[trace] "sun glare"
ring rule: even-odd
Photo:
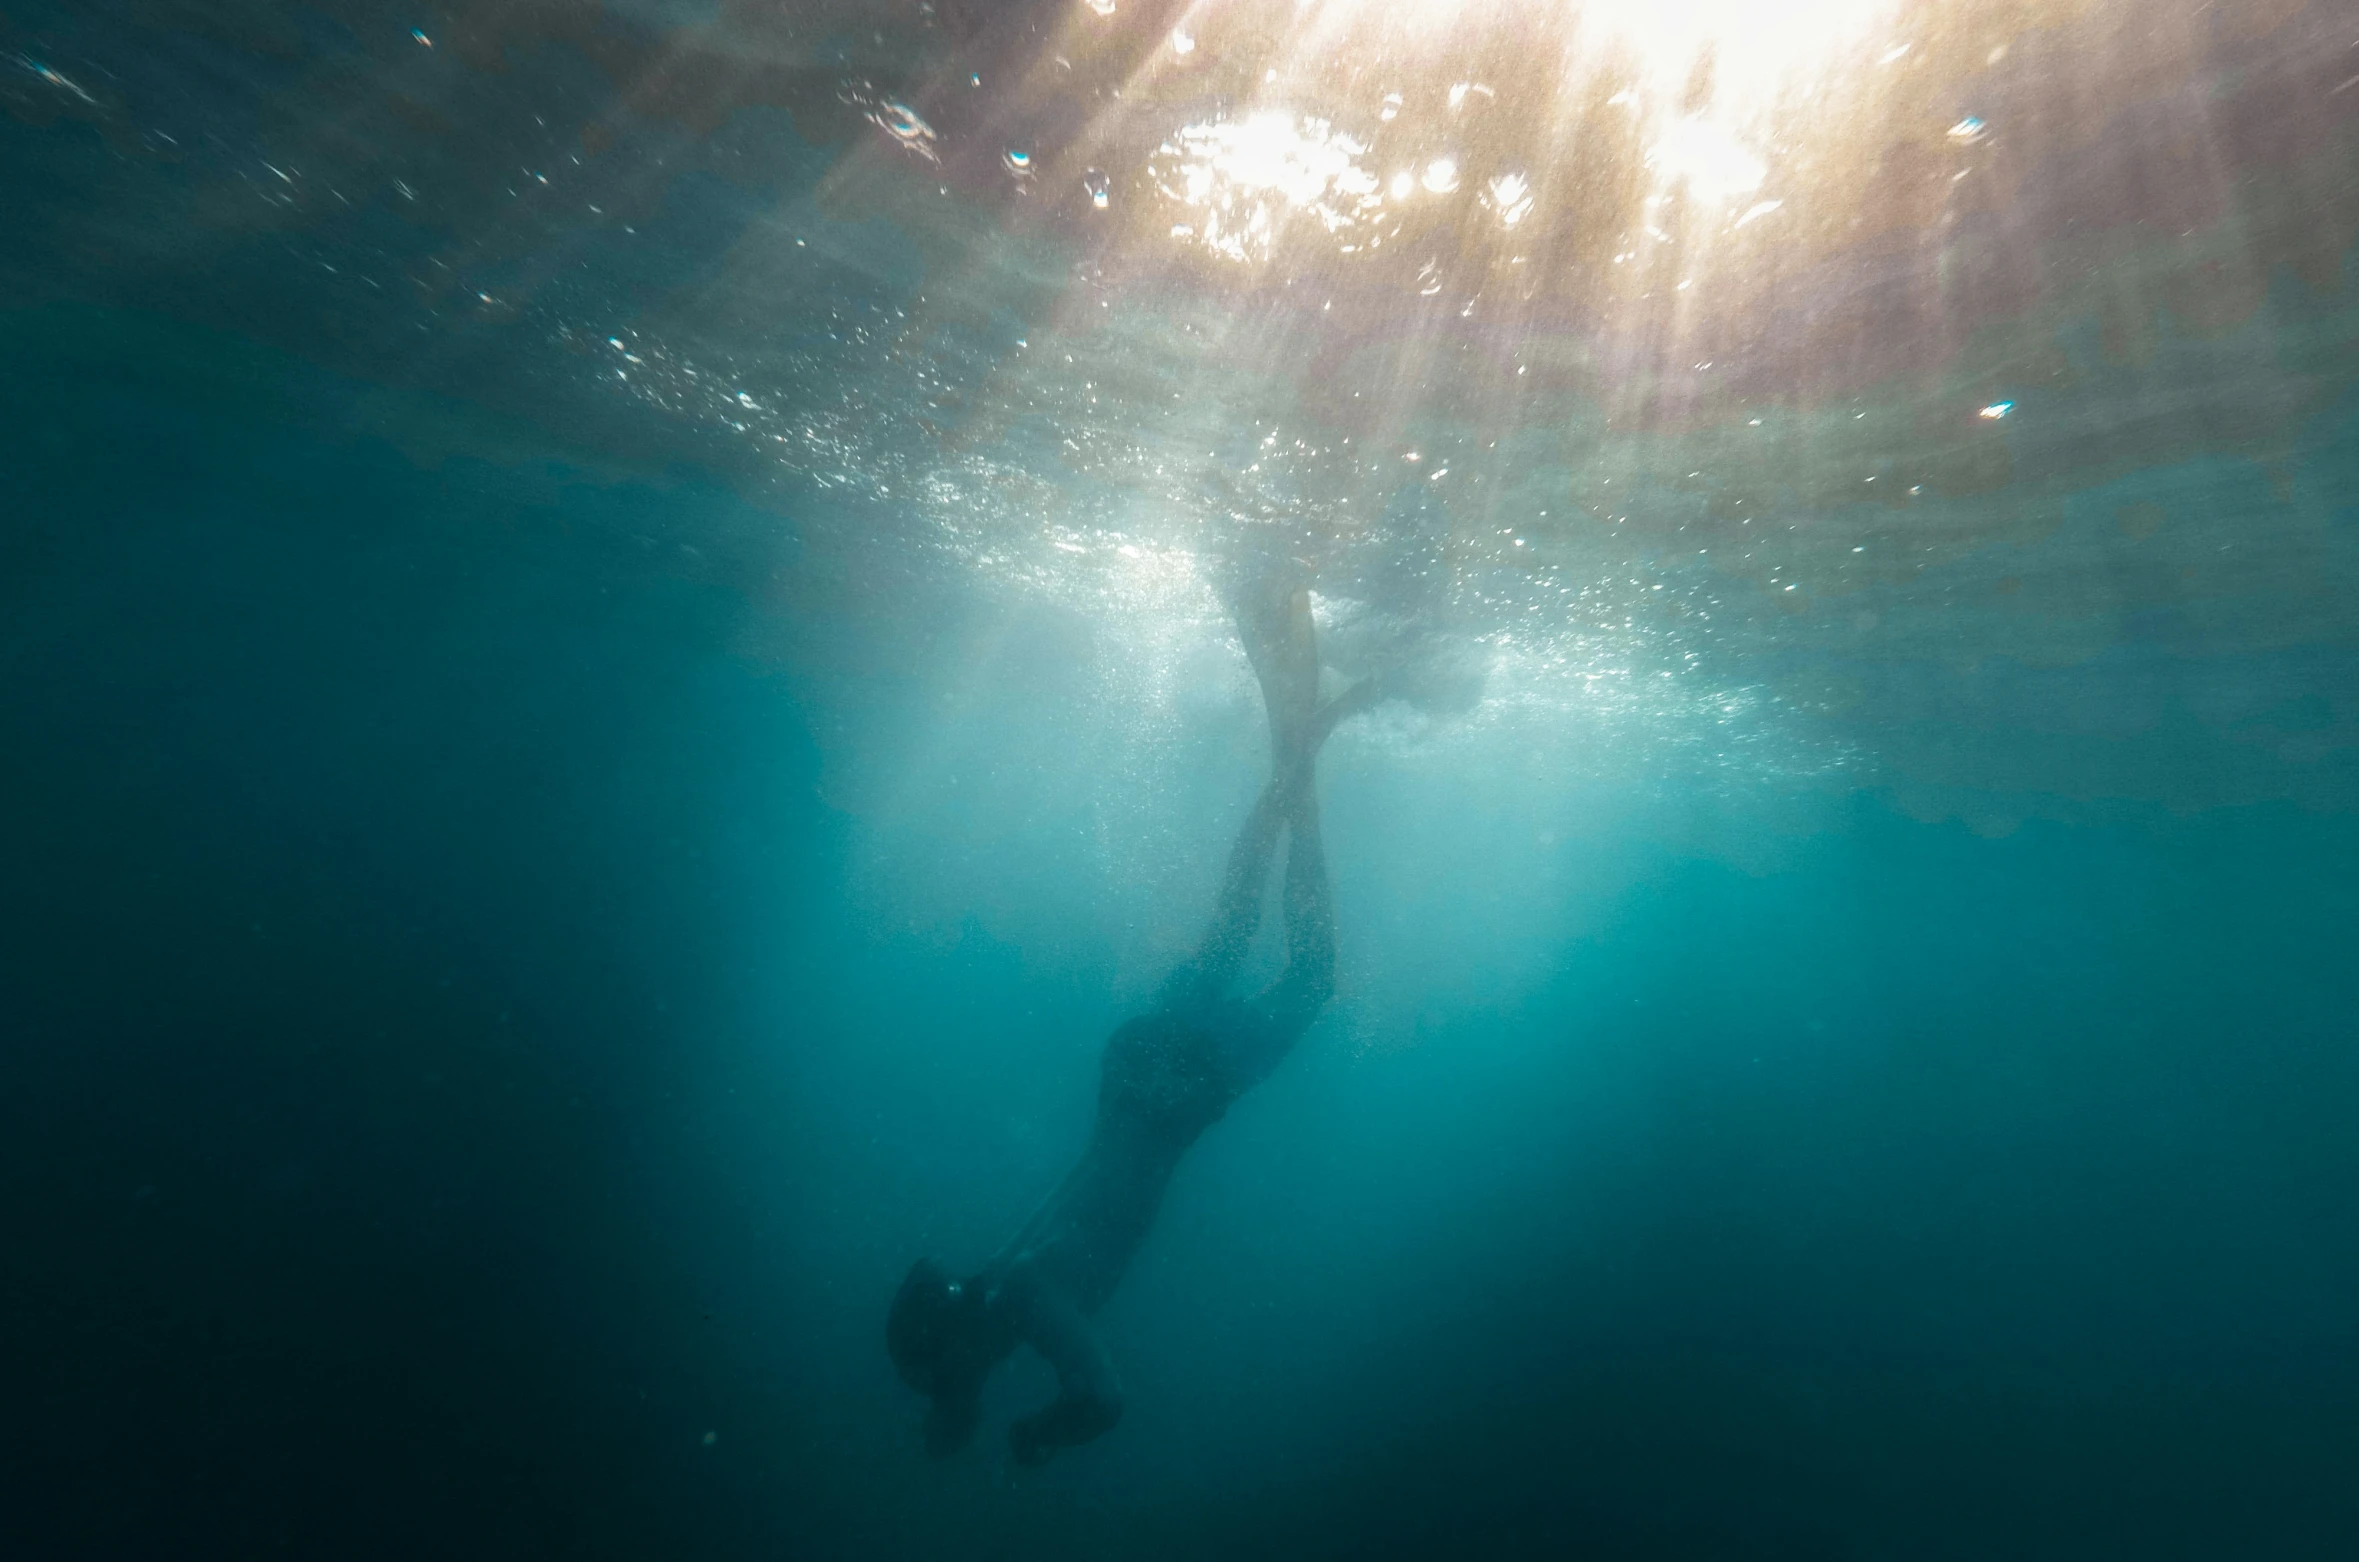
[[[1159,147],[1151,165],[1158,189],[1186,215],[1173,228],[1174,237],[1192,239],[1225,258],[1241,262],[1265,258],[1282,227],[1298,215],[1332,235],[1354,228],[1378,210],[1379,177],[1358,162],[1368,146],[1319,119],[1267,109],[1238,120],[1217,120],[1188,126]]]
[[[1898,15],[1898,0],[1503,0],[1427,0],[1415,5],[1395,5],[1389,0],[1342,0],[1319,8],[1323,16],[1358,21],[1377,13],[1416,32],[1443,29],[1478,15],[1601,52],[1618,47],[1633,56],[1649,88],[1676,94],[1685,88],[1699,58],[1711,56],[1721,92],[1754,102],[1874,37],[1887,64],[1910,44],[1906,38],[1875,38]]]
[[[1529,226],[1561,236],[1589,223],[1630,218],[1562,204],[1581,195],[1555,177],[1554,159],[1599,131],[1629,147],[1654,195],[1713,211],[1711,232],[1732,233],[1785,206],[1794,186],[1776,162],[1797,123],[1819,118],[1861,78],[1913,67],[1898,0],[1446,0],[1411,6],[1380,0],[1269,0],[1262,6],[1195,5],[1169,31],[1158,57],[1176,85],[1222,71],[1258,85],[1164,139],[1148,160],[1152,186],[1165,205],[1156,231],[1236,264],[1272,261],[1290,231],[1342,255],[1375,255],[1410,224],[1446,221],[1464,200],[1506,230]],[[1962,147],[1982,138],[1983,122],[1967,118],[1948,133]],[[924,151],[923,136],[895,122],[887,130]],[[1616,125],[1581,123],[1602,104]],[[1338,80],[1335,61],[1356,61]],[[1641,222],[1630,236],[1656,236]]]
[[[1782,88],[1840,59],[1890,21],[1897,10],[1894,0],[1592,0],[1553,8],[1574,28],[1603,33],[1625,42],[1637,58],[1648,86],[1658,93],[1675,96],[1686,88],[1700,60],[1710,57],[1716,99],[1739,114],[1755,109]]]
[[[1675,120],[1647,154],[1647,163],[1662,183],[1683,185],[1691,196],[1719,203],[1758,189],[1767,175],[1767,165],[1724,125],[1697,115]]]

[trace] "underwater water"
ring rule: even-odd
[[[30,4],[0,15],[0,1553],[29,1557],[2341,1559],[2359,1543],[2359,8],[2316,0],[1814,0],[1807,4],[970,3]],[[1258,695],[1220,601],[1222,572],[1273,554],[1305,559],[1338,676],[1395,653],[1479,667],[1478,702],[1385,705],[1339,729],[1319,764],[1339,929],[1338,995],[1288,1060],[1194,1146],[1100,1327],[1127,1394],[1111,1435],[1019,1469],[1003,1428],[1053,1387],[1029,1358],[992,1382],[975,1446],[936,1462],[884,1345],[885,1308],[914,1259],[981,1264],[1065,1171],[1090,1131],[1100,1046],[1192,944],[1269,759]]]

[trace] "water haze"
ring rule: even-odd
[[[167,6],[129,0],[0,16],[0,981],[1,1548],[19,1556],[1059,1558],[2336,1558],[2359,1542],[2359,1051],[2359,508],[2359,19],[2346,4],[1998,0],[1745,6],[1032,3]],[[1029,1359],[993,1383],[976,1447],[936,1463],[882,1344],[883,1309],[915,1258],[979,1264],[1054,1184],[1089,1132],[1099,1047],[1191,945],[1268,762],[1263,711],[1220,593],[1254,559],[1308,572],[1336,678],[1405,660],[1449,675],[1338,730],[1319,768],[1340,927],[1339,996],[1291,1057],[1196,1146],[1101,1327],[1128,1392],[1120,1428],[1033,1471],[1009,1460],[1002,1427],[1053,1387]]]

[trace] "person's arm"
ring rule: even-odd
[[[1079,1310],[1055,1289],[1041,1284],[1024,1297],[1018,1322],[1020,1336],[1051,1364],[1059,1380],[1059,1396],[1046,1407],[1013,1423],[1009,1435],[1014,1455],[1021,1464],[1036,1465],[1045,1461],[1056,1448],[1077,1445],[1101,1435],[1118,1423],[1124,1404],[1109,1354]]]

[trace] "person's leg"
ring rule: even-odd
[[[1244,1093],[1275,1070],[1333,995],[1336,957],[1334,913],[1316,801],[1304,776],[1304,784],[1287,794],[1288,854],[1283,893],[1287,962],[1279,976],[1259,994],[1233,1011],[1235,1017],[1213,1035],[1213,1070],[1231,1096]]]
[[[1254,1056],[1237,1060],[1244,1077],[1259,1079],[1280,1059],[1333,996],[1336,959],[1335,917],[1316,790],[1315,759],[1327,736],[1343,718],[1372,704],[1382,695],[1378,683],[1367,679],[1311,713],[1302,730],[1303,747],[1292,766],[1273,782],[1287,825],[1288,843],[1283,898],[1287,962],[1279,977],[1250,1004],[1262,1022],[1244,1046]]]
[[[1163,987],[1162,1006],[1214,997],[1225,991],[1248,954],[1259,925],[1265,884],[1278,833],[1284,818],[1283,798],[1274,779],[1265,789],[1234,840],[1211,922],[1193,957],[1174,971]]]
[[[1216,995],[1226,990],[1247,955],[1259,925],[1263,893],[1280,826],[1285,822],[1288,795],[1300,770],[1310,732],[1316,725],[1317,653],[1307,591],[1294,588],[1279,577],[1264,576],[1232,594],[1231,605],[1241,640],[1261,688],[1273,740],[1272,776],[1234,842],[1209,927],[1194,957],[1175,972],[1164,988],[1164,1003]]]
[[[1305,729],[1316,704],[1319,667],[1308,591],[1272,571],[1232,594],[1231,608],[1241,641],[1260,686],[1271,733],[1273,773],[1282,774],[1303,749]]]
[[[1270,991],[1269,1011],[1275,1020],[1298,1016],[1304,1028],[1333,994],[1336,953],[1334,912],[1313,775],[1306,763],[1299,782],[1287,795],[1288,853],[1283,895],[1287,964]]]

